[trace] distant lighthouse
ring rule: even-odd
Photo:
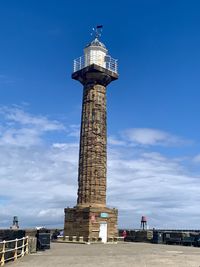
[[[80,82],[83,86],[83,93],[82,112],[80,138],[78,177],[78,192],[77,205],[73,208],[65,208],[65,221],[64,230],[66,236],[77,236],[82,237],[86,241],[93,239],[98,239],[107,242],[108,238],[112,238],[117,236],[117,217],[118,213],[117,209],[111,209],[106,207],[106,186],[107,164],[107,141],[106,86],[110,83],[118,78],[117,60],[113,59],[108,55],[108,51],[105,46],[100,40],[100,31],[103,26],[97,26],[95,30],[95,39],[84,48],[84,55],[74,60],[72,78]]]

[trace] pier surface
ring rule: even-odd
[[[177,267],[200,267],[200,248],[171,245],[162,245],[143,243],[126,243],[113,244],[95,244],[89,245],[83,244],[51,243],[51,249],[46,251],[28,255],[16,261],[15,263],[11,262],[4,266],[25,267],[72,267],[92,267],[96,266],[101,267],[126,267],[166,267],[170,266]]]

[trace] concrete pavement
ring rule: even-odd
[[[157,267],[166,267],[170,266],[177,267],[200,267],[200,248],[168,245],[161,245],[141,243],[126,243],[115,244],[96,244],[88,245],[60,243],[51,243],[51,249],[46,251],[28,255],[14,263],[8,263],[7,266],[22,267],[72,267],[92,267],[96,266],[101,267],[101,266],[108,267]]]

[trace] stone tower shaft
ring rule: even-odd
[[[106,104],[106,86],[113,80],[117,79],[117,74],[94,64],[93,64],[73,74],[72,73],[72,78],[80,81],[84,85],[83,96],[81,126],[80,141],[79,161],[78,184],[78,194],[77,205],[83,207],[106,207],[106,182],[107,160],[107,135]]]
[[[107,155],[106,150],[106,87],[99,85],[93,85],[89,84],[84,86],[83,96],[82,115],[81,127],[80,150],[79,156],[78,191],[78,196],[77,205],[88,206],[106,206],[106,159]]]

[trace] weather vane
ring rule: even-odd
[[[100,36],[101,38],[101,36],[103,25],[97,25],[96,27],[91,30],[94,31],[90,34],[92,35],[96,36],[94,37],[98,39]]]

